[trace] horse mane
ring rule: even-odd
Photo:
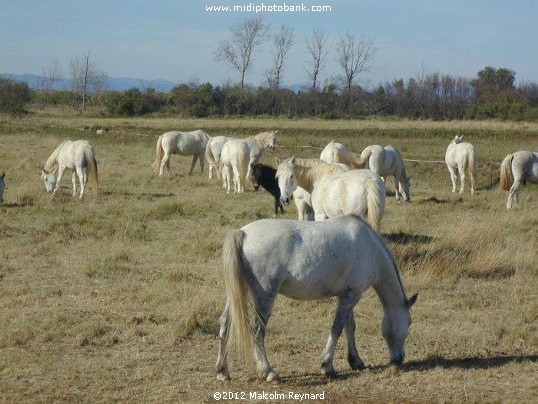
[[[58,155],[62,149],[68,141],[64,141],[57,147],[49,157],[45,165],[44,170],[49,173],[55,172],[58,168]]]
[[[313,182],[319,178],[327,175],[332,174],[338,173],[344,171],[340,166],[333,164],[328,163],[322,160],[316,159],[304,159],[296,158],[294,165],[293,163],[294,170],[297,176],[302,178],[309,182]],[[276,175],[278,176],[283,173],[283,167],[279,166]]]
[[[265,146],[266,142],[266,140],[269,140],[271,136],[273,136],[274,132],[272,131],[265,131],[249,137],[245,138],[245,141],[250,142],[248,143],[254,142],[260,147]]]

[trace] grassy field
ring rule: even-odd
[[[212,402],[214,392],[274,392],[323,393],[332,402],[351,401],[384,402],[480,401],[535,402],[537,393],[538,187],[530,185],[521,189],[519,206],[512,211],[505,211],[506,193],[498,190],[498,165],[506,153],[520,149],[538,150],[537,124],[484,122],[332,121],[252,119],[190,120],[168,118],[110,119],[97,116],[71,117],[64,112],[34,113],[18,120],[0,116],[0,172],[5,171],[7,188],[0,211],[0,401],[16,402],[89,401],[145,401]],[[280,129],[279,148],[266,154],[262,161],[274,165],[274,157],[315,157],[332,138],[357,151],[372,143],[396,145],[407,159],[443,160],[446,147],[455,134],[462,134],[477,147],[480,160],[477,196],[451,194],[449,174],[444,164],[407,162],[413,202],[401,205],[388,197],[382,233],[399,264],[408,294],[420,293],[406,347],[406,363],[400,369],[388,365],[388,353],[380,332],[382,309],[374,292],[370,290],[356,307],[358,349],[368,369],[355,373],[348,368],[343,337],[337,349],[334,362],[340,378],[330,382],[321,375],[319,358],[326,341],[335,303],[334,299],[304,303],[279,297],[269,324],[266,342],[269,359],[283,377],[283,385],[274,387],[256,379],[254,369],[231,358],[232,382],[218,383],[213,372],[217,354],[218,319],[225,302],[225,289],[220,270],[221,245],[225,231],[272,215],[273,199],[265,192],[226,195],[218,180],[208,180],[206,173],[187,177],[190,158],[172,156],[172,175],[158,179],[151,170],[157,136],[167,130],[189,130],[200,128],[212,135],[226,134],[243,137],[268,129]],[[65,138],[90,140],[96,145],[100,174],[99,196],[89,193],[83,202],[71,197],[69,175],[55,199],[46,194],[40,173],[49,154]],[[296,218],[295,207],[290,205],[284,217]],[[107,134],[95,135],[96,128],[108,128]]]

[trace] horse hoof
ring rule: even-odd
[[[217,375],[217,380],[222,381],[226,381],[230,380],[230,376],[229,374],[219,373]]]
[[[337,374],[335,370],[330,370],[332,371],[325,371],[323,372],[325,377],[330,380],[333,380],[337,378]]]
[[[272,371],[271,371],[267,377],[266,381],[274,385],[279,385],[281,382],[281,380],[279,376],[276,372]]]

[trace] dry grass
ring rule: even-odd
[[[412,177],[412,204],[398,204],[389,197],[382,232],[401,266],[407,291],[420,293],[407,346],[407,362],[400,370],[387,365],[388,354],[380,333],[381,308],[374,292],[368,292],[356,308],[358,347],[368,368],[361,372],[349,371],[343,342],[338,347],[334,365],[341,375],[334,383],[325,380],[319,371],[319,356],[324,345],[335,301],[298,302],[283,298],[278,300],[268,329],[267,346],[269,358],[284,378],[284,384],[276,388],[254,379],[255,370],[231,358],[232,381],[223,385],[213,376],[217,349],[218,319],[226,296],[220,270],[220,251],[225,231],[272,215],[272,197],[263,192],[226,196],[217,180],[209,181],[205,175],[186,176],[190,160],[173,156],[171,177],[157,179],[149,168],[154,158],[155,134],[173,128],[202,128],[213,134],[224,132],[246,136],[261,128],[285,128],[278,143],[284,147],[266,155],[265,163],[294,154],[308,158],[319,154],[318,149],[296,149],[296,144],[322,146],[332,139],[340,139],[355,151],[373,142],[397,145],[407,158],[442,158],[449,138],[462,129],[478,148],[481,161],[499,161],[506,152],[519,148],[538,149],[537,128],[524,124],[354,121],[216,120],[67,118],[65,114],[35,115],[19,120],[0,119],[0,171],[6,171],[7,190],[0,211],[0,401],[211,401],[214,391],[323,392],[330,401],[505,401],[528,402],[536,399],[537,239],[538,187],[526,186],[520,193],[520,204],[513,212],[505,212],[506,195],[492,186],[498,175],[481,165],[477,196],[451,194],[448,173],[443,165],[410,163],[407,170]],[[87,137],[96,145],[100,171],[101,193],[81,201],[70,197],[70,182],[65,178],[61,194],[53,200],[45,193],[39,171],[50,153],[63,137]],[[109,135],[97,135],[64,129],[81,127],[86,124],[111,127]],[[285,217],[295,218],[294,207],[289,207]]]

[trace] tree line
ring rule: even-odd
[[[213,56],[215,62],[227,64],[237,75],[237,82],[229,81],[219,85],[194,81],[178,85],[168,93],[162,93],[150,88],[134,88],[121,92],[106,90],[106,73],[98,70],[88,53],[70,61],[70,91],[52,91],[53,85],[62,76],[58,61],[54,60],[49,67],[43,68],[39,88],[32,90],[0,77],[0,110],[16,113],[24,112],[26,103],[35,102],[43,109],[49,104],[60,104],[83,110],[89,105],[100,108],[103,114],[113,116],[130,116],[150,114],[178,114],[197,117],[216,116],[274,116],[336,118],[353,118],[379,115],[418,119],[496,119],[538,120],[538,84],[532,82],[515,85],[516,73],[508,68],[484,67],[473,79],[436,73],[379,84],[376,88],[366,88],[360,85],[360,78],[370,71],[377,49],[371,39],[348,32],[335,43],[334,50],[341,74],[322,83],[320,78],[326,66],[330,51],[327,33],[323,30],[314,30],[303,39],[307,57],[304,68],[309,83],[299,91],[293,91],[282,86],[289,54],[296,41],[294,29],[284,24],[272,35],[270,26],[260,18],[246,18],[230,27],[230,37],[219,42]],[[256,87],[246,84],[246,76],[253,68],[256,54],[266,41],[271,42],[271,65],[265,72],[265,83]]]

